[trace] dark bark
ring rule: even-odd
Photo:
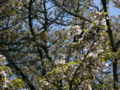
[[[28,87],[29,85],[30,90],[36,90],[32,83],[28,80],[27,76],[24,74],[20,68],[17,68],[19,67],[14,64],[14,68],[16,69],[17,73],[15,74],[19,73],[20,75],[21,77],[22,75],[22,79],[26,84],[27,82]],[[18,74],[18,76],[19,76],[19,75]]]
[[[108,28],[107,32],[110,40],[110,44],[112,48],[112,51],[114,52],[118,51],[115,49],[117,49],[114,44],[115,44],[114,41],[113,35],[110,24],[109,19],[106,19],[106,21]],[[117,60],[115,57],[115,60],[113,62],[113,86],[114,90],[118,90],[117,83],[118,85],[118,81],[117,68]],[[104,12],[107,12],[107,2],[108,4],[107,0],[101,0],[103,6]],[[108,14],[105,16],[108,17]],[[116,46],[118,47],[118,43]]]
[[[113,63],[113,84],[114,90],[118,90],[117,83],[118,85],[118,81],[117,68],[117,59],[115,59],[115,61]]]
[[[61,9],[70,15],[76,17],[80,18],[82,20],[86,21],[90,23],[91,23],[93,22],[79,15],[72,13],[71,12],[67,10],[63,7],[64,5],[64,1],[63,4],[63,6],[62,6],[61,6],[53,0],[54,4]]]
[[[13,67],[16,72],[16,74],[19,78],[21,76],[22,79],[24,83],[26,83],[30,89],[31,90],[36,90],[36,89],[33,84],[29,81],[27,77],[21,69],[13,62],[11,61],[13,60],[8,59],[9,63],[10,64],[6,64],[8,65],[6,66]]]

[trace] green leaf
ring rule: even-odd
[[[82,62],[80,61],[79,61],[74,62],[78,65]]]
[[[96,25],[95,22],[92,22],[92,25]]]
[[[72,61],[66,64],[68,65],[69,66],[75,63],[76,62]]]
[[[71,45],[73,47],[79,46],[78,45],[78,43],[76,43],[72,42]]]
[[[109,40],[105,43],[106,45],[107,47],[110,43],[110,40]]]
[[[69,84],[65,84],[65,87],[64,85],[63,90],[69,90]]]
[[[102,12],[102,15],[106,15],[110,12]]]
[[[96,30],[98,28],[95,26],[93,26],[92,29]]]
[[[52,75],[53,73],[54,72],[51,72],[47,73],[47,75]]]
[[[109,27],[105,25],[104,27],[103,25],[103,28],[107,28]]]
[[[104,64],[106,61],[106,60],[102,58],[100,59]]]
[[[89,32],[85,29],[81,30],[87,33]]]
[[[59,72],[59,70],[55,68],[54,67],[53,71],[55,74]]]
[[[101,33],[100,35],[104,36],[108,34],[106,33]]]

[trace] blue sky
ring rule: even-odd
[[[110,14],[111,15],[115,15],[116,16],[120,15],[120,9],[113,7],[113,4],[109,5],[111,6],[109,10]]]
[[[109,7],[108,11],[110,16],[113,15],[117,16],[120,15],[120,9],[113,7],[114,5],[111,1]],[[96,7],[97,6],[101,7],[99,6],[101,6],[100,3],[101,0],[95,0]]]

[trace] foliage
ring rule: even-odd
[[[18,90],[16,89],[45,90],[94,90],[92,89],[99,90],[118,90],[120,82],[120,72],[119,68],[120,62],[120,37],[119,39],[120,32],[119,27],[120,29],[120,15],[116,16],[110,16],[111,12],[109,9],[109,5],[114,4],[115,7],[119,9],[119,5],[116,0],[99,0],[100,3],[99,6],[96,5],[95,0],[1,0],[0,3],[0,54],[6,56],[6,64],[1,66],[0,67],[0,83],[5,86],[1,86],[3,90],[7,89],[9,90],[13,89]],[[2,83],[2,81],[8,80],[10,83]],[[4,60],[2,58],[0,64],[3,64]]]

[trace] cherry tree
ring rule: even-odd
[[[11,76],[22,79],[20,83],[18,78],[18,84],[24,82],[24,86],[20,84],[21,87],[16,87],[15,85],[11,86],[8,85],[7,79],[10,79],[10,77],[7,78],[7,71],[1,68],[0,74],[3,78],[4,83],[3,81],[2,86],[4,90],[5,88],[12,89],[10,88],[19,89],[42,90],[94,90],[92,89],[99,90],[110,90],[108,89],[118,90],[120,81],[119,60],[119,52],[120,54],[119,48],[120,44],[119,31],[120,17],[116,15],[111,15],[111,11],[108,11],[112,3],[115,7],[119,9],[119,3],[117,3],[117,0],[98,0],[100,6],[97,6],[95,0],[19,0],[21,1],[15,0],[1,0],[0,3],[1,12],[0,21],[0,51],[1,55],[5,55],[6,59],[6,63],[7,64],[3,65],[13,69]],[[17,82],[17,80],[14,81]]]

